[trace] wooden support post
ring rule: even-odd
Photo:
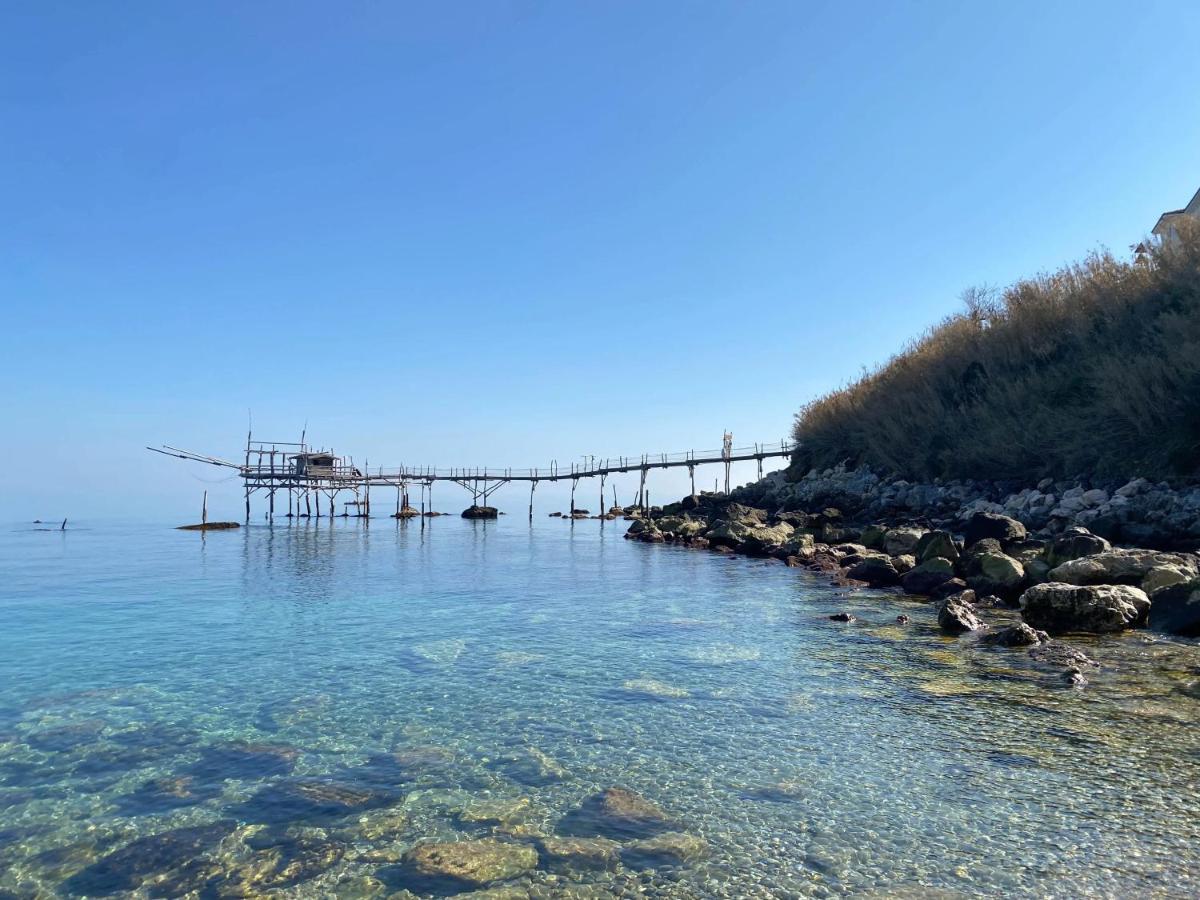
[[[329,495],[329,516],[332,521],[336,514],[335,507],[335,500],[336,492],[331,491]]]
[[[274,507],[274,501],[275,489],[272,487],[269,491],[269,500],[268,521],[273,523]]]
[[[535,479],[531,481],[531,488],[529,508],[529,521],[533,522],[533,506],[534,492],[538,481]]]
[[[694,497],[696,493],[695,484],[695,465],[690,465],[688,466],[691,485],[691,495]]]
[[[311,518],[312,513],[311,504],[311,494],[307,486],[304,490],[305,503],[306,507],[306,517]]]
[[[603,517],[607,511],[604,508],[604,491],[606,475],[601,473],[600,478],[600,484],[599,505],[598,514]]]
[[[399,519],[400,515],[399,514],[401,510],[401,499],[402,491],[400,485],[397,485],[396,512],[395,518]]]
[[[203,494],[202,507],[202,525],[206,525],[207,521],[207,490],[205,490]],[[65,519],[64,522],[65,525]]]
[[[574,516],[576,507],[575,506],[575,492],[578,482],[578,478],[572,478],[570,509],[571,516]]]

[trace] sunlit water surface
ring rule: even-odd
[[[202,536],[161,527],[80,526],[63,534],[12,525],[0,537],[0,897],[281,893],[297,897],[448,893],[463,886],[413,882],[401,856],[417,841],[491,837],[532,846],[571,829],[570,812],[603,787],[628,786],[662,807],[679,830],[707,842],[683,860],[619,855],[598,866],[546,858],[490,896],[605,897],[979,896],[1193,895],[1200,872],[1199,654],[1194,644],[1140,635],[1081,644],[1106,665],[1081,691],[1030,665],[1023,651],[989,649],[939,635],[928,606],[885,593],[848,594],[783,565],[623,541],[624,523],[526,521],[514,516],[493,523],[326,520]],[[315,783],[342,791],[324,806],[302,791]],[[860,617],[852,626],[828,620],[842,609]],[[186,829],[156,843],[134,840]]]

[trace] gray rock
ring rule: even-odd
[[[1026,528],[1021,522],[1006,516],[988,512],[977,512],[971,516],[966,525],[964,537],[964,545],[969,548],[982,539],[991,538],[999,541],[1002,545],[1024,540],[1026,536]]]
[[[1191,581],[1170,586],[1161,590],[1154,594],[1150,616],[1150,625],[1158,630],[1187,637],[1200,637],[1200,578]]]
[[[1052,568],[1073,560],[1109,551],[1112,547],[1107,540],[1092,533],[1085,528],[1074,526],[1066,529],[1049,543],[1042,553],[1046,562]]]
[[[984,643],[1006,647],[1014,647],[1033,646],[1050,641],[1047,632],[1037,630],[1022,622],[1004,628],[983,636],[981,640]]]
[[[978,593],[992,593],[1004,596],[1015,596],[1025,579],[1024,567],[1015,559],[1003,553],[985,552],[969,556],[966,568],[968,585]]]
[[[1049,582],[1027,589],[1020,599],[1022,616],[1029,625],[1052,633],[1077,632],[1105,633],[1145,625],[1151,604],[1145,593],[1139,589],[1128,585],[1099,585],[1079,586],[1058,582]]]
[[[901,584],[904,591],[910,594],[929,594],[941,585],[954,578],[954,569],[953,564],[949,559],[934,557],[927,560],[903,575],[901,579]]]
[[[1137,549],[1125,550],[1114,550],[1069,561],[1052,569],[1048,575],[1051,581],[1080,585],[1117,584],[1138,585],[1156,568],[1171,567],[1190,573],[1194,576],[1198,574],[1195,558],[1188,555]]]
[[[889,529],[884,536],[884,551],[891,557],[912,553],[923,534],[923,530],[915,528],[904,527]]]
[[[944,558],[952,562],[958,559],[959,552],[952,535],[946,531],[939,530],[927,532],[921,536],[914,550],[914,554],[920,563],[935,558]]]
[[[967,592],[945,598],[940,607],[938,613],[938,624],[944,630],[951,633],[960,633],[979,630],[987,627],[975,614],[974,610],[967,596]]]
[[[869,557],[851,567],[847,573],[848,577],[856,580],[865,582],[873,587],[880,587],[891,586],[899,584],[900,576],[891,560],[885,557]]]
[[[1053,667],[1079,667],[1098,668],[1098,664],[1081,651],[1061,641],[1054,640],[1032,646],[1029,652],[1030,658],[1042,665]]]

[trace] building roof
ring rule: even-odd
[[[1200,189],[1196,193],[1192,198],[1188,204],[1183,208],[1166,212],[1160,216],[1152,230],[1152,233],[1159,234],[1161,229],[1172,221],[1174,218],[1185,215],[1193,217],[1200,218]]]

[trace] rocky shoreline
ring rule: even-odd
[[[1057,638],[1073,634],[1110,634],[1141,627],[1181,637],[1200,637],[1200,537],[1200,488],[1152,484],[1141,479],[1110,487],[1048,482],[1018,490],[1003,484],[957,483],[924,485],[880,478],[869,471],[837,468],[789,482],[782,471],[726,495],[700,494],[662,508],[628,510],[628,539],[776,560],[822,574],[839,586],[896,590],[931,603],[940,628],[950,634],[977,634],[981,641],[1003,647],[1028,647],[1037,660],[1062,668],[1065,682],[1081,687],[1094,661]],[[987,621],[989,609],[1019,610],[1020,621],[995,628]]]

